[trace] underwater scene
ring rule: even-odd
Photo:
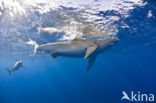
[[[156,20],[156,0],[86,0],[88,1],[80,0],[0,0],[0,103],[134,103],[156,103]]]

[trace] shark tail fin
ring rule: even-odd
[[[28,42],[25,42],[30,45],[34,45],[34,53],[32,58],[33,60],[35,56],[38,48],[39,46],[36,42],[30,39]]]
[[[37,52],[37,50],[39,46],[35,41],[34,47],[35,45],[34,49],[33,60]]]
[[[9,74],[10,76],[12,72],[10,69],[6,69],[6,70]]]

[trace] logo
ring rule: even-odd
[[[133,101],[131,102],[135,101],[133,102],[137,101],[142,102],[148,102],[146,101],[150,102],[154,102],[155,97],[154,99],[154,94],[144,94],[139,91],[136,93],[133,91],[130,92],[130,95],[129,95],[124,91],[123,90],[122,95],[123,95],[121,99],[121,101],[127,100],[128,101]]]

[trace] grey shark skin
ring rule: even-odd
[[[6,69],[9,73],[10,76],[12,72],[16,71],[22,67],[25,67],[21,64],[24,62],[20,61],[16,61],[16,62],[12,68],[10,69]]]
[[[35,47],[34,52],[34,56],[32,57],[34,57],[37,51],[43,51],[47,53],[50,53],[53,58],[55,58],[59,56],[76,57],[81,57],[88,58],[88,66],[87,70],[89,70],[92,66],[93,65],[97,55],[109,47],[110,47],[119,40],[117,37],[110,37],[106,38],[94,39],[87,40],[79,39],[75,39],[71,41],[65,42],[50,43],[39,45],[36,43],[34,43]]]

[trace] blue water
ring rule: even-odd
[[[152,93],[156,95],[156,1],[149,0],[147,5],[143,7],[137,7],[130,12],[130,16],[127,18],[122,18],[116,23],[120,24],[123,21],[127,23],[130,27],[128,28],[118,28],[119,30],[117,37],[120,39],[119,42],[112,47],[103,52],[104,53],[99,54],[92,68],[88,71],[86,70],[87,66],[87,60],[80,58],[59,57],[54,59],[47,54],[42,53],[38,54],[32,62],[32,57],[18,56],[19,55],[8,57],[10,56],[1,55],[0,62],[0,103],[121,103],[122,91],[130,92],[131,91],[140,91],[143,93]],[[27,68],[25,69],[22,68],[15,72],[13,72],[11,76],[4,69],[12,67],[16,60],[17,59],[24,61],[23,65]],[[153,18],[147,18],[147,14],[149,10],[152,10]],[[108,15],[115,15],[113,11],[109,11]],[[99,12],[101,13],[106,14],[103,12]]]

